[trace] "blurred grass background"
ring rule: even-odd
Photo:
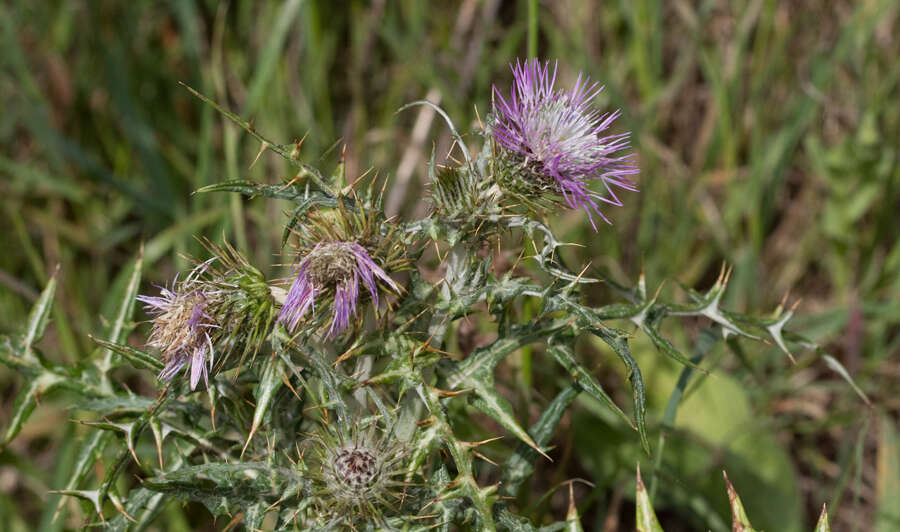
[[[900,4],[893,0],[514,1],[423,2],[415,0],[242,2],[182,1],[50,1],[0,3],[0,333],[14,333],[57,264],[60,282],[54,321],[42,348],[53,360],[75,362],[91,349],[87,335],[102,325],[105,294],[121,281],[119,272],[144,243],[146,282],[163,283],[188,264],[181,255],[203,255],[192,235],[225,236],[276,277],[284,204],[229,195],[190,195],[202,185],[238,177],[273,183],[287,176],[284,164],[268,152],[251,166],[260,146],[178,85],[181,80],[254,122],[260,131],[282,143],[304,137],[303,160],[329,168],[343,152],[350,176],[376,167],[388,179],[388,211],[406,217],[422,213],[424,154],[450,148],[448,132],[427,108],[395,113],[405,103],[425,97],[442,105],[462,130],[473,131],[489,109],[491,84],[509,85],[508,63],[534,46],[541,58],[559,59],[565,83],[582,71],[607,85],[597,105],[624,109],[616,129],[632,131],[641,170],[641,193],[626,196],[626,207],[609,213],[615,225],[594,233],[579,212],[552,221],[566,239],[586,245],[572,252],[574,264],[589,262],[623,282],[633,282],[643,270],[652,288],[666,280],[665,296],[679,298],[678,283],[705,289],[725,262],[735,268],[727,297],[729,308],[768,314],[788,292],[788,305],[800,301],[794,328],[820,343],[845,366],[875,405],[867,409],[844,382],[811,353],[800,353],[795,367],[775,348],[747,345],[738,358],[719,345],[706,357],[715,376],[691,384],[658,464],[653,502],[667,530],[718,529],[729,526],[720,469],[727,468],[755,524],[768,530],[807,530],[826,501],[836,530],[900,530],[900,448],[897,443],[900,373],[900,252],[897,212],[900,207]],[[532,492],[522,494],[536,520],[564,516],[567,490],[544,491],[573,476],[594,482],[575,490],[587,530],[627,529],[633,525],[634,462],[656,460],[641,454],[635,436],[596,405],[580,399],[555,440],[559,461],[539,466]],[[0,453],[0,519],[16,530],[60,530],[81,525],[77,511],[52,523],[53,494],[82,428],[69,423],[63,397],[47,397],[17,439]],[[657,432],[679,371],[638,338],[634,347],[648,386],[648,417]],[[564,377],[542,379],[544,363],[536,356],[531,364],[506,367],[505,390],[526,411],[552,397]],[[629,402],[617,362],[587,341],[580,352],[623,405]],[[161,531],[214,527],[201,509],[172,504],[159,523]],[[0,425],[5,426],[20,381],[0,368]],[[702,323],[671,330],[685,353],[700,342]],[[601,287],[588,294],[598,304],[610,299]]]

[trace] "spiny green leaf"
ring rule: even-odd
[[[164,367],[162,362],[158,357],[129,346],[103,340],[89,335],[92,340],[105,348],[118,354],[137,368],[148,369],[157,373],[161,371]]]
[[[72,496],[90,502],[98,515],[102,517],[101,503],[99,490],[72,490],[67,489],[63,490],[55,490],[50,493],[59,493],[57,494]]]
[[[283,386],[284,364],[280,357],[272,356],[267,359],[261,370],[260,380],[255,389],[256,406],[254,412],[251,429],[241,454],[245,452],[256,431],[269,411],[270,406],[276,392]]]
[[[638,532],[664,532],[656,516],[651,503],[640,473],[640,466],[639,463],[637,467],[636,508],[636,527]]]
[[[209,105],[257,139],[262,145],[264,149],[270,149],[278,154],[290,163],[300,169],[303,175],[308,175],[316,184],[321,190],[328,190],[328,188],[322,180],[321,176],[318,170],[301,162],[292,152],[298,149],[298,145],[280,145],[269,140],[257,132],[253,125],[230,111],[222,107],[214,101],[187,85],[180,82],[188,91]]]
[[[814,532],[830,532],[829,519],[828,521],[827,509],[825,504],[824,504]]]
[[[21,357],[30,362],[38,362],[38,358],[33,349],[33,344],[42,339],[48,323],[57,284],[56,273],[54,273],[31,310],[28,318],[26,327],[21,344]]]
[[[725,480],[732,512],[732,522],[733,532],[757,532],[750,523],[742,504],[741,500],[732,484],[730,482],[725,471],[722,472]]]
[[[124,506],[124,510],[131,519],[120,513],[108,522],[108,528],[116,531],[145,530],[156,519],[165,499],[165,494],[141,487],[129,490],[127,501]]]
[[[575,383],[584,391],[596,399],[603,403],[635,429],[637,428],[629,417],[616,405],[612,399],[603,389],[598,380],[576,361],[570,348],[556,343],[550,343],[548,346],[548,351],[556,360],[570,375]]]
[[[100,458],[105,448],[113,438],[112,433],[101,431],[94,431],[84,438],[78,452],[72,472],[64,489],[67,490],[75,490],[85,479],[92,469],[94,465]],[[57,506],[57,513],[61,510],[63,500]]]
[[[36,377],[30,379],[19,393],[13,406],[13,412],[2,442],[4,446],[14,439],[35,408],[38,396],[63,383],[64,378],[54,373],[48,371],[41,373]]]
[[[656,347],[666,355],[676,361],[683,365],[706,373],[706,370],[701,368],[681,354],[669,340],[660,335],[659,331],[644,321],[640,326],[642,331],[648,336]]]
[[[511,432],[523,442],[542,455],[546,458],[549,458],[532,439],[516,420],[509,401],[497,393],[493,386],[483,385],[479,383],[474,387],[474,392],[477,397],[471,402],[475,407],[491,417],[505,428]]]
[[[132,321],[135,304],[142,273],[143,255],[143,247],[132,267],[132,272],[123,289],[121,294],[113,294],[114,298],[121,302],[107,333],[107,340],[112,343],[118,343],[123,342],[133,327]],[[107,348],[103,350],[103,358],[97,364],[106,381],[106,375],[112,366],[113,349]]]
[[[575,503],[573,491],[572,482],[569,482],[569,505],[566,518],[566,526],[564,530],[567,532],[583,532],[583,529],[581,525],[580,518]]]
[[[842,377],[851,387],[856,393],[867,405],[872,405],[869,399],[865,394],[857,385],[849,373],[840,362],[829,355],[824,354],[823,359],[828,367]]]
[[[536,444],[541,447],[547,446],[563,414],[581,390],[580,385],[572,384],[561,391],[547,407],[538,420],[528,431]],[[537,458],[537,452],[529,446],[520,443],[503,465],[503,480],[501,484],[501,492],[506,495],[514,496],[525,479],[532,474],[534,467],[533,461]]]
[[[92,398],[85,398],[77,401],[71,406],[74,408],[97,412],[105,416],[128,414],[141,413],[152,407],[155,402],[150,398],[136,395],[118,394],[117,395]]]
[[[294,183],[287,183],[272,185],[244,180],[230,180],[202,187],[194,192],[197,193],[222,192],[236,192],[252,198],[260,196],[276,199],[282,199],[292,201],[301,204],[309,202],[313,205],[322,205],[330,207],[337,207],[337,200],[318,191],[309,190]]]
[[[296,492],[297,487],[302,485],[302,479],[294,470],[282,468],[273,468],[265,463],[257,462],[240,462],[236,463],[212,463],[182,467],[146,480],[143,486],[151,490],[172,495],[180,499],[202,502],[214,515],[230,514],[238,509],[251,506],[261,500],[271,502],[277,500],[286,493]]]
[[[632,386],[634,402],[634,416],[643,449],[650,455],[650,447],[647,432],[645,417],[645,405],[646,401],[643,380],[638,364],[631,354],[627,341],[627,335],[623,332],[608,328],[594,328],[590,331],[609,345],[625,364],[628,370],[628,378]]]

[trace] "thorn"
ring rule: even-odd
[[[276,191],[280,192],[285,190],[300,180],[300,178],[299,174],[294,177],[284,184],[285,185]],[[224,232],[223,234],[223,239],[224,237]]]
[[[459,390],[450,391],[442,390],[432,387],[429,388],[440,397],[454,397],[474,390],[474,388],[467,388]],[[492,440],[484,440],[487,441],[494,441]],[[499,439],[498,437],[493,439]]]
[[[119,497],[109,492],[107,495],[114,506],[119,512],[129,520],[137,524],[137,521],[133,517],[129,515],[121,503]]]
[[[282,378],[283,382],[287,385],[292,392],[299,401],[303,401],[302,400],[298,393],[292,385],[286,374],[282,373]]]
[[[729,266],[725,275],[723,282],[723,286],[727,285],[730,279],[731,275],[733,271],[733,265]]]
[[[473,450],[473,454],[479,458],[495,466],[496,467],[498,467],[498,464],[481,453]]]
[[[458,443],[461,445],[469,449],[473,449],[488,443],[493,442],[499,440],[503,438],[503,436],[495,437],[480,441],[472,441],[474,442],[464,441]]]
[[[655,302],[658,298],[660,294],[662,289],[665,285],[665,279],[658,287],[653,297],[650,301],[651,304]]]
[[[568,481],[569,493],[569,504],[567,514],[567,519],[577,519],[577,515],[578,516],[574,501],[574,496],[573,487],[574,481]]]
[[[257,154],[253,161],[248,168],[252,168],[256,163],[262,154],[268,147],[269,146],[268,142],[264,141],[261,144],[260,149]]]

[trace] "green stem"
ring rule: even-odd
[[[530,58],[536,58],[538,49],[538,4],[537,0],[528,0],[528,23],[527,46],[527,56]]]

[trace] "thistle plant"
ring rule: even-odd
[[[727,310],[721,303],[730,273],[725,269],[707,291],[685,290],[686,303],[665,302],[642,275],[631,287],[585,267],[568,268],[559,253],[563,245],[545,219],[562,209],[583,209],[593,225],[595,215],[609,222],[600,205],[621,205],[617,190],[634,192],[637,169],[628,148],[628,133],[616,129],[619,112],[595,109],[592,101],[601,88],[580,75],[570,89],[558,88],[557,63],[515,62],[511,93],[494,88],[494,106],[479,134],[484,141],[475,155],[444,112],[436,107],[457,143],[451,165],[429,162],[429,213],[420,220],[386,219],[374,178],[368,187],[350,185],[342,164],[328,174],[299,160],[297,144],[280,145],[203,95],[193,92],[285,159],[295,174],[275,185],[238,180],[203,187],[199,193],[227,192],[292,201],[294,206],[284,224],[284,279],[268,279],[229,243],[204,242],[207,253],[185,277],[141,293],[142,261],[136,259],[119,300],[119,309],[92,357],[74,367],[49,364],[35,347],[47,325],[56,283],[50,280],[21,336],[3,339],[1,361],[21,372],[26,381],[4,441],[14,439],[42,393],[59,387],[75,394],[77,417],[92,429],[80,444],[73,474],[58,492],[86,502],[85,525],[135,531],[150,525],[170,499],[201,502],[222,524],[242,522],[249,530],[537,530],[546,523],[531,522],[516,496],[540,463],[550,467],[556,452],[551,442],[563,414],[582,393],[603,405],[622,426],[629,427],[650,461],[664,451],[651,445],[642,372],[629,346],[635,335],[645,335],[660,354],[682,364],[685,374],[702,369],[702,354],[689,359],[662,332],[662,323],[685,318],[703,320],[707,342],[769,341],[783,350],[817,347],[786,328],[794,310],[780,307],[769,317],[759,318]],[[495,385],[495,369],[524,349],[560,367],[556,396],[530,405],[541,411],[534,424]],[[632,404],[620,405],[581,361],[575,342],[592,336],[624,364]],[[135,395],[111,374],[121,366],[150,371],[160,382],[156,398]],[[491,340],[466,349],[457,338],[463,321],[477,321],[492,332]],[[135,302],[144,303],[151,326],[144,346],[124,342],[135,325]],[[598,307],[584,304],[584,286],[604,281],[619,299]],[[567,513],[543,530],[581,530],[576,500]],[[520,257],[513,266],[500,266],[508,256]],[[527,302],[535,310],[526,316],[520,309]]]

